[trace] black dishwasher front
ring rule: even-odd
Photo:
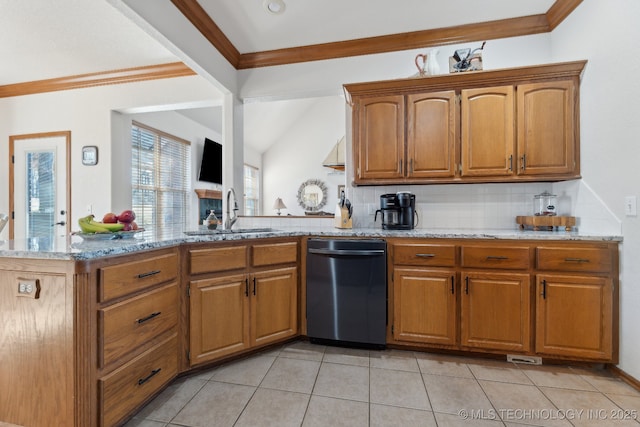
[[[307,324],[307,334],[311,341],[367,347],[381,348],[386,345],[387,303],[386,266],[386,244],[384,240],[372,239],[363,240],[333,239],[309,239],[307,249],[306,294]]]

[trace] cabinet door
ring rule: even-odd
[[[496,87],[461,90],[461,154],[462,176],[512,176],[515,159],[513,157],[515,145],[514,102],[514,90],[512,86],[502,86]]]
[[[455,273],[451,271],[434,271],[419,269],[409,269],[395,268],[394,273],[394,305],[393,336],[394,340],[403,341],[455,345],[457,324],[455,284]]]
[[[519,160],[518,175],[537,175],[578,174],[576,157],[574,128],[575,124],[575,88],[572,80],[526,84],[517,86],[517,117],[518,152]]]
[[[251,346],[259,346],[297,334],[297,267],[286,268],[257,273],[253,274],[250,282],[251,304]]]
[[[462,346],[492,349],[516,351],[528,351],[530,347],[530,278],[529,274],[501,273],[467,272],[462,271],[461,310],[461,342]]]
[[[402,178],[404,173],[404,143],[405,139],[404,130],[404,97],[400,95],[366,98],[358,101],[355,119],[357,123],[355,127],[354,143],[355,149],[354,153],[357,164],[356,179],[385,179]]]
[[[249,348],[249,287],[248,276],[243,274],[218,278],[194,281],[190,282],[190,364],[194,365]]]
[[[612,357],[613,316],[612,311],[613,297],[612,282],[610,278],[587,276],[565,276],[548,274],[537,276],[536,335],[536,352],[553,355],[573,356],[606,360]]]
[[[455,146],[457,139],[457,104],[454,90],[421,94],[412,94],[407,97],[407,152],[408,166],[407,177],[416,178],[447,177],[454,177],[456,160],[455,151]]]

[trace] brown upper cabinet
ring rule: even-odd
[[[416,78],[345,85],[348,103],[351,107],[354,183],[358,185],[405,183],[422,184],[464,182],[559,181],[580,178],[579,153],[579,91],[580,75],[587,61],[572,62],[520,68],[462,73]]]

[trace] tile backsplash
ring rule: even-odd
[[[519,228],[514,219],[521,215],[534,215],[534,196],[546,191],[557,195],[557,215],[575,216],[577,220],[577,228],[583,232],[611,235],[621,235],[621,222],[582,180],[554,183],[518,183],[374,186],[347,187],[346,192],[354,207],[353,228],[381,228],[380,215],[374,223],[374,213],[379,207],[381,194],[409,191],[416,195],[416,209],[418,213],[417,229],[500,230],[514,230]],[[325,228],[333,228],[333,218],[291,218],[283,217],[241,217],[239,223],[240,227],[268,227],[299,230]],[[325,210],[332,211],[335,203],[330,201]]]

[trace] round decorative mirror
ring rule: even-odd
[[[316,179],[309,179],[300,185],[297,195],[297,199],[300,206],[306,211],[315,212],[320,210],[327,203],[327,188],[323,181]]]

